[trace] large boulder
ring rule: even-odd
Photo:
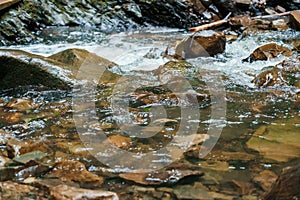
[[[72,83],[72,74],[65,69],[59,67],[58,63],[53,62],[49,62],[41,57],[22,51],[12,50],[14,51],[6,50],[0,50],[0,68],[1,72],[0,79],[0,88],[12,88],[20,86],[31,85],[42,85],[50,88],[69,89]]]
[[[175,55],[176,57],[184,59],[202,57],[213,56],[219,53],[220,53],[224,52],[226,44],[226,39],[223,33],[216,32],[214,31],[209,30],[207,31],[202,31],[195,34],[187,37],[183,39],[180,43],[176,45],[175,50]]]
[[[95,77],[100,82],[104,83],[116,81],[119,76],[109,71],[108,69],[116,64],[104,58],[98,56],[85,50],[77,49],[69,49],[53,55],[47,58],[42,56],[40,56],[17,50],[0,50],[0,69],[2,73],[0,75],[0,88],[12,88],[20,86],[45,86],[49,88],[64,89],[70,89],[77,80],[76,76],[81,66],[89,66],[89,71],[84,71],[87,77],[95,75],[95,71],[103,70],[102,77]]]

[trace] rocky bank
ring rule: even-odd
[[[265,14],[269,12],[266,8],[270,7],[275,9],[276,5],[282,5],[284,10],[294,10],[299,9],[299,2],[294,0],[282,1],[222,0],[176,0],[172,1],[166,0],[111,0],[78,0],[74,1],[68,0],[60,0],[56,1],[48,0],[25,0],[21,1],[11,1],[12,3],[1,7],[0,20],[0,45],[9,45],[45,42],[44,36],[46,27],[52,26],[69,27],[80,26],[86,31],[91,29],[95,29],[107,32],[121,31],[133,29],[137,29],[144,26],[163,26],[179,28],[187,28],[222,19],[230,13],[232,17],[241,14],[248,14],[252,15]]]

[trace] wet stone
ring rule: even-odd
[[[242,195],[250,195],[255,192],[256,189],[255,188],[253,184],[248,182],[233,180],[232,179],[231,183],[237,192]]]
[[[46,59],[40,56],[21,51],[15,50],[0,50],[0,67],[1,71],[0,80],[0,88],[12,88],[21,86],[36,85],[42,85],[49,88],[62,89],[69,89],[72,83],[72,79],[70,73],[63,69]]]
[[[266,87],[278,85],[279,86],[295,86],[299,88],[300,88],[300,80],[299,76],[300,72],[300,59],[296,58],[297,59],[289,59],[282,62],[273,67],[269,68],[265,70],[252,80],[252,81],[256,86],[261,87]]]
[[[49,57],[49,58],[60,62],[68,65],[74,67],[74,70],[78,70],[83,64],[94,63],[100,64],[100,63],[104,66],[109,68],[110,67],[115,66],[116,64],[108,60],[86,50],[80,49],[69,49],[62,51],[50,56]]]
[[[0,182],[1,194],[1,199],[18,199],[35,200],[33,199],[47,200],[48,198],[44,193],[37,188],[32,186],[21,184],[16,183],[9,181],[5,182]]]
[[[273,172],[269,170],[265,170],[263,171],[258,174],[257,174],[253,177],[253,181],[261,186],[264,191],[266,191],[271,190],[269,189],[273,187],[272,186],[275,182],[277,178],[277,175]]]
[[[5,9],[16,4],[20,2],[20,0],[3,0],[1,1],[0,2],[0,11]]]
[[[31,152],[38,151],[46,153],[51,153],[52,151],[49,147],[45,141],[41,141],[37,140],[36,141],[26,140],[21,141],[11,138],[7,140],[6,144],[9,157],[12,158],[19,156],[23,154],[29,153]]]
[[[0,167],[0,181],[4,181],[13,180],[11,179],[15,178],[15,173],[17,172],[18,168],[19,167]]]
[[[53,170],[49,172],[46,176],[48,178],[58,178],[63,181],[66,182],[72,182],[80,184],[81,186],[90,187],[101,187],[105,179],[101,177],[88,171],[87,170],[84,164],[81,163],[77,161],[62,161],[57,164],[56,165]]]
[[[146,185],[157,185],[174,184],[180,180],[186,177],[195,176],[202,176],[203,172],[195,170],[196,171],[188,170],[180,170],[174,169],[176,170],[166,170],[156,171],[148,173],[123,173],[119,175],[122,178],[129,181],[132,181],[139,184]]]
[[[272,28],[279,30],[284,30],[288,29],[288,25],[286,20],[283,19],[280,19],[272,21]]]
[[[6,107],[11,109],[15,109],[19,111],[25,111],[36,108],[37,106],[32,100],[28,99],[15,99],[6,104]]]
[[[116,193],[107,191],[97,190],[91,190],[80,188],[73,187],[66,185],[58,185],[58,186],[51,188],[50,189],[50,195],[54,197],[54,199],[58,200],[62,199],[69,200],[81,199],[90,200],[119,200],[118,196]]]
[[[16,163],[26,164],[32,161],[36,161],[36,162],[40,161],[44,158],[47,157],[47,154],[40,151],[35,151],[33,152],[32,152],[20,155],[20,156],[13,158],[13,161],[18,162]]]
[[[210,159],[212,160],[214,159],[220,161],[250,161],[255,159],[255,155],[250,154],[243,152],[236,152],[218,151],[212,151],[207,157],[206,155],[206,159]]]
[[[270,59],[275,58],[281,55],[286,56],[291,56],[292,54],[291,50],[285,47],[283,47],[275,43],[270,43],[261,46],[255,50],[254,51],[249,57],[243,60],[243,61],[247,61],[251,62],[259,60],[266,60]]]
[[[71,153],[76,155],[83,156],[86,158],[90,157],[91,155],[88,150],[82,143],[75,142],[73,143],[68,143],[67,145],[70,152]]]
[[[174,192],[177,198],[180,199],[192,199],[190,200],[203,199],[211,200],[215,199],[210,195],[209,192],[208,188],[207,188],[200,183],[197,182],[193,184],[195,185],[181,185],[174,188]]]
[[[113,135],[109,137],[109,141],[115,146],[119,148],[126,149],[128,149],[130,147],[131,143],[131,139],[128,137],[123,136],[119,135]]]
[[[176,45],[175,50],[175,57],[184,59],[213,56],[219,53],[220,53],[224,52],[226,43],[226,39],[224,34],[222,33],[211,31],[203,31],[195,34],[191,36],[189,36],[182,40],[180,43]]]
[[[205,160],[207,161],[203,161],[200,163],[200,167],[204,169],[206,169],[218,171],[229,171],[229,163],[224,161],[210,160]]]
[[[128,188],[127,193],[131,193],[133,194],[133,199],[156,199],[167,200],[171,200],[172,198],[172,189],[166,190],[157,189],[149,187],[133,186],[132,186]],[[126,197],[125,193],[123,196],[120,196],[120,199],[125,199],[132,198],[130,196],[126,198]]]
[[[102,73],[99,82],[102,83],[111,83],[117,81],[120,76],[116,74],[109,71],[108,69],[114,66],[116,66],[116,64],[108,60],[86,50],[80,49],[68,49],[50,56],[49,58],[56,61],[63,63],[69,66],[69,68],[75,75],[79,72],[77,71],[80,70],[80,78],[89,80],[94,79],[99,77],[94,78],[95,74],[99,74],[99,69]],[[85,77],[82,76],[84,75]]]
[[[300,197],[299,189],[300,177],[300,166],[299,164],[295,164],[295,165],[284,168],[275,183],[272,188],[264,197],[265,200],[272,200],[291,199],[299,199]]]
[[[271,160],[279,162],[285,162],[292,158],[299,157],[300,155],[300,143],[299,126],[295,125],[299,122],[299,118],[292,118],[287,120],[281,120],[275,121],[272,125],[264,126],[260,127],[253,135],[247,143],[248,148],[253,149],[257,151],[267,160]]]
[[[7,163],[11,160],[8,158],[0,155],[0,167],[2,167],[6,165],[6,163]]]
[[[290,18],[289,16],[290,24],[291,28],[292,28],[299,31],[300,29],[300,10],[294,10],[296,11],[291,11]]]
[[[0,115],[1,117],[0,122],[4,124],[8,124],[9,125],[18,123],[23,122],[23,121],[25,117],[23,113],[17,112],[1,112]]]

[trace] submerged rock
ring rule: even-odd
[[[127,137],[120,135],[113,135],[109,137],[109,141],[115,146],[119,148],[126,149],[128,149],[130,147],[131,143],[131,139],[128,137]]]
[[[217,32],[209,30],[210,31],[204,31],[196,33],[193,35],[189,36],[184,39],[178,44],[176,45],[175,50],[175,57],[181,58],[184,59],[202,57],[214,56],[215,55],[224,52],[226,43],[226,38],[224,34],[222,33]]]
[[[174,184],[178,182],[180,180],[186,177],[191,176],[202,176],[203,172],[196,170],[183,170],[175,169],[173,170],[166,170],[156,171],[148,173],[123,173],[119,175],[122,178],[126,180],[132,181],[139,184],[146,185],[157,185]]]
[[[145,187],[133,185],[127,189],[126,193],[121,193],[120,195],[120,199],[155,199],[166,200],[170,200],[174,199],[171,188],[164,188],[166,187],[156,189],[154,188],[149,187]]]
[[[186,199],[193,200],[200,199],[211,200],[216,199],[210,194],[209,193],[209,189],[200,183],[197,182],[192,185],[182,185],[178,186],[174,189],[174,193],[178,199]]]
[[[66,182],[74,183],[78,183],[82,186],[89,187],[101,187],[104,182],[104,178],[101,177],[88,171],[85,166],[85,165],[77,161],[63,161],[56,164],[56,165],[53,170],[49,172],[46,176],[49,178],[58,178],[63,181]]]
[[[66,200],[78,200],[82,199],[87,200],[119,200],[119,198],[117,194],[113,192],[98,190],[92,190],[73,187],[66,185],[59,185],[52,188],[50,188],[50,195],[55,198],[54,199],[59,200],[63,199]]]
[[[275,43],[270,43],[261,46],[255,50],[254,51],[249,57],[243,60],[244,61],[251,62],[259,60],[266,60],[278,57],[280,55],[289,56],[293,55],[292,54],[291,50],[285,47],[283,47]]]
[[[258,184],[259,184],[261,188],[265,191],[271,190],[270,189],[275,182],[277,178],[277,175],[273,172],[269,170],[265,170],[261,172],[253,177],[253,181]]]
[[[24,199],[33,200],[35,199],[46,200],[48,199],[42,191],[35,187],[27,185],[17,183],[9,181],[5,182],[0,182],[0,186],[1,190],[0,195],[1,193],[1,199]]]
[[[37,161],[41,160],[47,156],[47,154],[40,151],[36,151],[28,153],[27,153],[20,156],[14,158],[13,161],[18,162],[16,163],[26,164],[32,161]]]
[[[285,162],[293,158],[300,156],[300,127],[296,125],[299,123],[299,118],[290,118],[292,119],[275,121],[273,124],[266,126],[261,127],[254,133],[252,137],[247,143],[248,148],[258,151],[266,160],[271,160],[281,162]]]

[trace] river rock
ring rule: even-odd
[[[0,50],[0,69],[3,73],[0,74],[0,88],[11,88],[21,86],[34,85],[42,85],[51,88],[69,90],[73,85],[73,84],[78,82],[76,75],[80,67],[83,65],[85,66],[79,80],[98,80],[102,83],[108,83],[115,82],[119,77],[119,75],[112,73],[107,69],[116,64],[85,50],[77,49],[69,49],[51,56],[48,58],[41,56],[28,53],[23,51],[15,50]],[[100,77],[94,77],[100,69],[102,73]]]
[[[284,19],[280,19],[276,20],[273,20],[272,23],[272,28],[279,30],[284,30],[288,29],[288,25],[286,20]]]
[[[17,112],[1,112],[0,115],[1,119],[0,117],[0,122],[6,124],[15,124],[23,121],[25,117],[23,113]]]
[[[4,165],[10,161],[10,159],[8,158],[0,155],[0,167],[6,166]]]
[[[289,19],[290,21],[290,27],[298,31],[300,30],[300,10],[294,10],[296,11],[291,11]]]
[[[259,87],[265,87],[277,85],[286,86],[294,86],[300,88],[300,80],[299,76],[300,72],[300,58],[295,58],[297,59],[289,59],[282,62],[273,67],[269,68],[268,68],[262,72],[252,80],[252,83]]]
[[[231,181],[230,182],[230,183],[233,187],[238,193],[239,194],[244,196],[249,195],[251,195],[255,190],[255,188],[252,183],[241,181],[233,180]]]
[[[12,158],[28,153],[35,151],[38,151],[46,153],[48,152],[49,154],[50,150],[46,142],[44,141],[37,140],[33,141],[29,140],[24,140],[20,141],[16,139],[12,138],[8,138],[6,142],[7,151],[8,153],[8,157]]]
[[[108,69],[116,65],[116,64],[108,60],[86,50],[80,49],[68,49],[50,56],[49,58],[56,61],[60,62],[69,66],[69,68],[75,76],[78,72],[78,70],[82,70],[80,71],[81,73],[80,78],[85,78],[85,77],[82,77],[83,73],[86,77],[86,79],[90,78],[95,79],[99,78],[99,82],[104,83],[109,83],[116,82],[120,76],[116,74],[109,71]],[[103,72],[100,77],[95,77],[94,78],[95,74],[99,74],[99,70],[103,71]]]
[[[22,0],[3,0],[1,1],[0,2],[0,11],[5,9],[15,4],[16,4]]]
[[[176,169],[172,170],[164,170],[156,171],[148,173],[123,173],[119,175],[122,178],[126,180],[132,181],[139,184],[146,185],[157,185],[174,184],[180,180],[186,177],[191,176],[202,176],[203,172],[196,170],[183,170]]]
[[[253,181],[261,186],[264,191],[266,191],[271,190],[269,189],[273,187],[272,186],[275,182],[277,178],[277,175],[273,172],[269,170],[265,170],[263,171],[258,174],[257,174],[253,177]]]
[[[299,118],[293,118],[285,120],[279,120],[274,122],[270,125],[260,127],[253,135],[247,143],[248,148],[258,151],[266,160],[270,160],[280,162],[285,162],[289,160],[300,156],[300,137],[299,133],[300,131],[300,127],[296,125],[299,123]]]
[[[182,185],[175,187],[174,192],[174,193],[178,199],[188,199],[193,200],[200,199],[213,200],[214,198],[213,196],[209,194],[209,189],[200,183],[197,182],[192,185]]]
[[[266,60],[278,57],[280,55],[289,56],[293,55],[292,54],[291,50],[285,47],[283,47],[275,43],[271,43],[263,45],[256,49],[254,51],[249,57],[243,60],[243,61],[254,62],[252,61],[262,60]]]
[[[255,160],[255,155],[250,154],[243,152],[237,152],[219,151],[212,151],[211,153],[206,156],[206,159],[212,160],[225,161],[248,161]]]
[[[194,34],[183,39],[180,43],[176,45],[175,50],[175,56],[179,58],[186,59],[191,58],[204,57],[213,56],[219,53],[220,53],[224,52],[226,43],[226,39],[223,33],[216,32],[214,31],[209,30],[207,31],[202,31]]]
[[[51,188],[50,189],[50,195],[56,200],[62,200],[60,199],[69,200],[78,200],[82,199],[87,200],[119,200],[119,198],[117,194],[113,192],[98,190],[92,190],[74,187],[73,187],[66,185],[58,185],[58,186]]]
[[[128,149],[130,147],[131,143],[131,139],[128,137],[127,137],[120,135],[113,135],[109,137],[109,141],[115,146],[119,148],[126,149]]]
[[[14,158],[13,161],[18,162],[16,163],[24,164],[24,165],[32,161],[39,161],[46,157],[47,155],[47,154],[40,151],[36,151],[28,153],[27,153]]]
[[[5,182],[0,182],[0,186],[1,190],[0,195],[1,199],[18,199],[35,200],[33,199],[47,200],[48,198],[49,197],[45,197],[43,191],[42,191],[35,187],[27,185],[17,183],[9,181]]]
[[[154,188],[149,187],[145,187],[133,185],[133,186],[128,187],[126,193],[121,193],[120,195],[120,199],[155,199],[166,200],[170,200],[174,199],[172,194],[172,190],[173,189],[164,187],[156,189]]]
[[[300,197],[299,184],[300,186],[300,163],[284,168],[275,183],[270,191],[265,195],[263,199],[266,200],[271,200],[292,199],[299,199]]]
[[[69,89],[72,83],[72,75],[67,70],[60,67],[53,64],[55,63],[48,62],[41,57],[26,52],[20,51],[0,50],[0,68],[1,72],[0,79],[0,88],[12,88],[20,86],[29,85],[43,85],[50,88]]]
[[[13,99],[13,100],[6,104],[7,109],[8,108],[15,109],[19,111],[25,111],[33,109],[37,107],[37,106],[32,100],[28,99]]]
[[[66,182],[74,183],[78,183],[83,186],[96,187],[101,187],[104,182],[104,178],[101,177],[88,171],[85,166],[85,165],[77,161],[63,161],[56,164],[53,170],[49,172],[46,176],[48,178],[58,178],[63,181]]]
[[[110,61],[95,54],[83,49],[79,49],[73,48],[75,49],[67,49],[63,51],[57,53],[50,56],[48,57],[51,59],[58,61],[67,65],[71,66],[75,73],[80,67],[83,63],[87,64],[94,63],[100,63],[104,66],[108,68],[109,68],[116,65],[116,64]]]

